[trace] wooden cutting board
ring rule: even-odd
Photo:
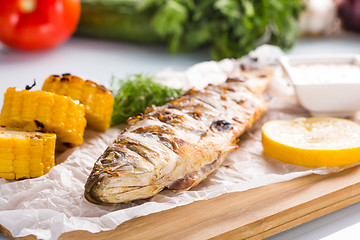
[[[209,200],[199,201],[183,206],[130,220],[120,225],[114,230],[94,234],[84,231],[77,231],[62,234],[59,239],[65,240],[69,239],[73,240],[94,239],[100,240],[117,239],[157,239],[197,239],[262,239],[347,206],[360,201],[360,166],[340,172],[327,175],[311,175],[284,182],[273,184],[242,192],[225,194]],[[1,231],[8,236],[12,236],[3,227]],[[33,235],[18,239],[36,239]]]

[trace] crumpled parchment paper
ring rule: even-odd
[[[261,141],[261,127],[264,122],[274,119],[291,119],[310,115],[298,105],[293,90],[279,68],[274,79],[271,84],[268,91],[272,97],[269,109],[257,123],[246,133],[241,138],[239,149],[231,153],[219,169],[196,187],[188,191],[176,192],[165,190],[148,200],[141,200],[116,206],[98,206],[86,201],[83,195],[85,182],[96,160],[119,133],[121,128],[112,128],[103,133],[97,133],[90,130],[86,130],[84,142],[81,146],[64,152],[56,158],[57,164],[48,174],[38,178],[18,181],[10,181],[0,178],[0,224],[9,230],[14,237],[26,236],[32,234],[39,239],[57,239],[62,233],[77,230],[85,230],[93,233],[114,229],[120,224],[133,218],[165,210],[190,203],[195,201],[213,198],[225,193],[245,190],[273,183],[289,180],[314,173],[321,174],[343,170],[339,168],[321,168],[311,169],[287,164],[264,157]],[[171,86],[187,88],[194,86],[201,89],[210,82],[216,84],[226,80],[226,73],[230,73],[233,69],[236,60],[227,59],[220,62],[206,62],[195,65],[184,72],[174,72],[170,70],[165,70],[157,75],[158,81]],[[251,53],[263,62],[282,54],[278,48],[270,46],[264,46]],[[353,120],[359,121],[359,117]]]

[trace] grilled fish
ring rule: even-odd
[[[266,107],[266,102],[262,96],[273,74],[273,67],[267,67],[256,69],[248,69],[243,67],[227,79],[225,83],[218,85],[209,85],[203,90],[190,89],[179,98],[159,107],[153,106],[147,108],[144,114],[139,114],[128,119],[129,126],[114,141],[97,160],[85,185],[85,198],[92,203],[106,205],[129,202],[135,200],[148,198],[153,196],[165,188],[173,190],[187,190],[197,185],[220,166],[229,152],[237,149],[237,139],[242,134],[257,120]]]

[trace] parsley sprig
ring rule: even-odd
[[[114,97],[114,103],[111,126],[116,125],[121,123],[125,123],[128,118],[144,111],[148,106],[155,105],[159,106],[164,104],[173,98],[179,97],[183,91],[182,89],[176,89],[165,86],[155,82],[152,76],[148,76],[140,74],[135,74],[130,76],[125,79],[121,79],[113,77],[111,87]]]

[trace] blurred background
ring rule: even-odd
[[[208,60],[219,60],[225,58],[239,58],[260,45],[267,43],[277,45],[289,54],[344,53],[360,53],[359,39],[360,23],[360,0],[273,0],[269,1],[239,0],[210,0],[206,1],[184,0],[26,0],[0,1],[0,71],[2,75],[2,81],[6,81],[15,87],[23,87],[24,80],[32,82],[34,78],[41,82],[49,75],[70,72],[101,83],[107,86],[113,75],[122,77],[128,74],[139,73],[153,74],[167,68],[182,71],[196,63]]]
[[[209,59],[218,60],[225,58],[238,58],[246,54],[257,46],[267,43],[276,45],[287,51],[291,49],[297,41],[307,38],[312,38],[317,40],[340,38],[350,34],[360,32],[360,0],[295,0],[291,1],[281,0],[262,1],[244,0],[211,0],[205,1],[183,0],[44,0],[13,0],[0,2],[0,40],[3,44],[0,51],[3,55],[11,50],[22,51],[27,53],[54,49],[67,43],[72,38],[100,39],[120,43],[130,43],[139,46],[154,47],[165,46],[168,52],[182,54],[202,50],[206,51]]]
[[[45,66],[48,70],[45,74],[73,71],[102,82],[108,82],[111,75],[121,75],[139,72],[156,72],[168,67],[183,70],[197,62],[208,60],[219,60],[225,58],[239,58],[256,47],[265,43],[277,45],[290,54],[295,53],[333,53],[344,52],[351,53],[359,51],[358,43],[360,27],[360,0],[273,0],[269,1],[237,0],[211,0],[205,1],[183,0],[20,0],[0,1],[0,71],[7,80],[16,83],[18,78],[24,78],[25,69],[32,70],[29,78],[44,79],[45,70],[39,71],[36,66]],[[96,63],[96,69],[86,67]]]

